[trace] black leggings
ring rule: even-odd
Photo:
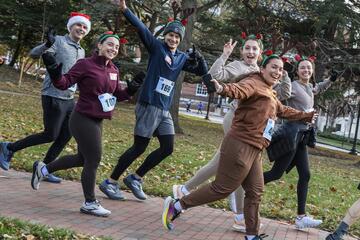
[[[288,168],[290,164],[294,164],[297,170],[299,176],[297,186],[298,210],[298,214],[301,215],[306,213],[305,211],[307,198],[308,188],[308,184],[310,180],[310,170],[309,166],[308,157],[307,146],[301,142],[298,144],[296,152],[285,156],[282,158],[274,162],[274,164],[271,170],[264,173],[264,180],[265,184],[272,181],[280,179],[284,173]]]
[[[48,150],[44,159],[44,163],[49,163],[57,158],[65,146],[71,138],[69,127],[69,119],[72,111],[74,107],[74,100],[64,100],[48,96],[43,95],[42,99],[43,117],[44,131],[40,133],[34,134],[12,143],[8,145],[9,150],[15,152],[31,146],[33,146],[51,142],[54,142]]]
[[[168,156],[172,154],[173,150],[174,142],[174,135],[162,135],[157,137],[160,144],[159,148],[149,154],[141,166],[136,170],[136,174],[142,177],[150,170],[156,166],[164,159]],[[118,163],[112,173],[110,177],[115,180],[118,180],[121,175],[132,163],[138,157],[145,151],[151,139],[135,135],[134,138],[134,144],[119,157]]]
[[[75,155],[64,156],[46,165],[49,173],[52,173],[59,170],[63,170],[76,167],[83,167],[81,175],[81,180],[84,196],[86,201],[89,202],[96,200],[95,195],[96,172],[101,159],[102,149],[102,120],[91,118],[74,111],[71,116],[70,121],[70,129],[78,145],[78,153]]]

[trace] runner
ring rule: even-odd
[[[264,181],[263,183],[261,151],[269,145],[275,121],[277,116],[291,120],[302,120],[310,122],[317,116],[312,112],[306,113],[282,105],[272,88],[275,83],[281,79],[283,71],[283,63],[280,57],[276,55],[271,55],[264,59],[260,73],[254,73],[236,83],[224,84],[213,80],[215,84],[217,93],[223,96],[234,98],[239,100],[239,104],[234,117],[231,128],[225,137],[221,147],[219,164],[216,176],[214,181],[190,193],[179,200],[176,200],[171,197],[167,197],[164,204],[162,219],[164,227],[169,230],[173,228],[173,222],[180,214],[182,210],[223,199],[235,190],[242,185],[246,193],[244,211],[246,226],[246,240],[256,240],[263,239],[264,235],[259,235],[259,207],[263,190]]]
[[[53,142],[43,160],[47,164],[55,160],[59,155],[71,138],[69,127],[69,119],[75,105],[74,98],[74,94],[76,90],[76,85],[68,87],[68,89],[60,90],[53,86],[47,71],[43,84],[41,100],[42,100],[44,130],[40,133],[34,134],[15,142],[0,142],[0,167],[5,170],[9,169],[11,159],[15,152],[29,147],[51,142]],[[77,60],[84,58],[85,54],[84,49],[80,46],[80,42],[89,32],[91,28],[90,18],[88,15],[72,12],[68,21],[67,26],[69,33],[63,36],[55,35],[55,30],[50,27],[45,37],[46,42],[34,48],[30,52],[31,58],[39,58],[45,51],[54,53],[57,62],[63,63],[62,74],[67,73]],[[60,183],[62,179],[50,174],[43,180],[55,183]]]
[[[274,165],[270,171],[264,172],[264,178],[265,184],[280,179],[285,172],[290,172],[295,166],[299,177],[297,187],[297,191],[298,207],[297,211],[298,215],[295,220],[295,224],[298,229],[316,227],[322,223],[322,220],[313,219],[311,216],[307,216],[305,212],[308,189],[308,184],[310,180],[310,171],[308,157],[307,145],[315,145],[303,140],[306,133],[314,134],[309,127],[309,125],[301,122],[284,122],[275,135],[273,141],[268,149],[268,153],[270,160],[274,161]],[[292,82],[292,90],[291,97],[286,101],[289,106],[301,111],[313,111],[314,103],[314,95],[318,94],[326,90],[337,77],[337,73],[333,71],[330,78],[320,83],[315,84],[311,84],[310,81],[313,75],[314,63],[315,57],[303,57],[296,55],[298,80]],[[277,143],[279,147],[276,147],[276,141]],[[272,157],[272,154],[278,156]],[[308,139],[316,137],[308,137]]]
[[[73,66],[67,74],[61,75],[61,69],[62,63],[58,64],[54,56],[50,53],[44,53],[43,58],[51,79],[56,87],[60,89],[66,89],[70,86],[76,83],[79,85],[80,96],[75,108],[70,117],[69,127],[78,145],[78,154],[72,155],[64,156],[48,164],[38,161],[34,162],[31,183],[32,188],[36,190],[39,189],[40,181],[49,174],[59,170],[63,170],[78,167],[83,167],[81,178],[85,201],[80,209],[82,213],[90,214],[98,216],[108,216],[112,213],[101,206],[98,200],[96,200],[94,192],[97,169],[101,160],[102,148],[102,125],[103,119],[111,119],[116,102],[127,100],[134,94],[139,86],[139,84],[130,82],[127,89],[122,90],[119,81],[119,73],[118,68],[110,61],[118,55],[119,45],[119,37],[111,32],[106,32],[100,36],[98,40],[97,49],[91,57],[80,60]]]
[[[208,72],[219,81],[228,81],[232,82],[242,76],[252,72],[258,72],[259,68],[257,65],[263,49],[262,36],[259,34],[247,36],[245,33],[242,33],[242,44],[241,48],[242,60],[240,61],[236,60],[224,65],[231,54],[237,43],[232,41],[232,38],[224,46],[223,53],[214,63]],[[207,164],[197,171],[193,177],[183,185],[173,185],[173,195],[175,199],[181,198],[192,191],[215,175],[218,167],[220,155],[220,147],[219,147],[212,159]],[[244,189],[240,186],[235,192],[230,195],[230,208],[235,213],[234,220],[233,229],[241,232],[245,232],[245,220],[243,212],[244,202]],[[290,97],[291,91],[291,81],[285,70],[283,73],[283,79],[273,88],[276,90],[278,99],[282,101]],[[232,123],[235,111],[238,105],[238,100],[233,100],[230,105],[230,108],[224,117],[223,121],[224,135],[229,131]]]
[[[172,118],[169,111],[173,97],[177,78],[182,70],[190,72],[200,76],[207,73],[207,65],[203,57],[197,51],[193,51],[189,54],[182,52],[177,49],[185,34],[185,28],[180,21],[176,20],[169,22],[163,31],[164,41],[157,40],[146,26],[127,8],[125,0],[121,0],[119,3],[120,10],[131,24],[136,27],[141,40],[150,54],[149,59],[146,78],[140,92],[135,111],[136,116],[136,120],[134,132],[134,144],[120,156],[117,164],[110,177],[102,182],[99,187],[102,192],[111,199],[118,200],[123,200],[124,196],[120,190],[118,179],[124,172],[146,149],[152,137],[156,136],[160,143],[160,147],[148,155],[143,163],[135,172],[130,174],[123,179],[124,184],[131,190],[135,197],[141,200],[147,199],[146,194],[142,191],[143,178],[146,173],[156,166],[163,160],[173,152],[174,140],[175,131]]]

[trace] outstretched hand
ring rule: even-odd
[[[190,47],[187,51],[188,54],[190,59],[194,61],[198,61],[199,59],[203,58],[203,57],[199,51],[197,50],[196,49],[194,43],[191,49]]]
[[[46,67],[53,67],[57,65],[57,64],[54,53],[48,52],[44,52],[46,53],[42,54],[42,58],[44,63]]]
[[[47,31],[45,35],[45,40],[46,40],[45,45],[48,49],[49,48],[53,45],[55,41],[56,31],[54,27],[50,26],[49,26]]]
[[[338,77],[339,73],[339,72],[333,69],[331,69],[330,74],[330,79],[329,80],[333,82],[335,82]]]
[[[54,81],[55,81],[61,78],[62,72],[62,63],[58,64],[57,63],[54,54],[50,52],[45,52],[42,56],[44,64],[45,64],[47,71],[49,74],[51,80]]]
[[[216,90],[216,93],[221,93],[223,90],[223,88],[216,79],[212,79],[211,81],[214,85]]]
[[[237,41],[233,42],[235,43],[231,42],[234,41],[230,38],[229,42],[226,43],[223,48],[223,54],[227,56],[228,57],[230,56],[233,51],[233,50],[237,44]]]
[[[138,90],[142,85],[146,76],[146,74],[142,71],[135,75],[132,81],[126,80],[127,84],[127,91],[129,95],[133,96]]]
[[[311,122],[312,124],[316,124],[315,123],[319,115],[316,111],[312,111],[314,112]]]

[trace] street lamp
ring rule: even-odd
[[[214,93],[210,93],[208,97],[207,111],[206,114],[205,119],[208,120],[209,120],[210,105],[213,99]]]
[[[358,103],[357,123],[356,124],[355,134],[352,148],[349,153],[349,154],[356,155],[357,155],[356,145],[357,143],[357,137],[359,125],[360,115],[360,100]]]

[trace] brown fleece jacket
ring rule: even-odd
[[[223,87],[223,90],[220,95],[236,99],[239,99],[239,105],[235,112],[235,114],[229,134],[241,141],[260,149],[266,148],[269,144],[269,141],[263,137],[263,133],[269,118],[275,120],[279,117],[291,120],[301,120],[307,122],[311,122],[314,112],[305,113],[283,105],[281,103],[276,97],[276,93],[272,88],[272,86],[268,85],[259,73],[255,73],[239,82],[226,84],[220,83]]]

